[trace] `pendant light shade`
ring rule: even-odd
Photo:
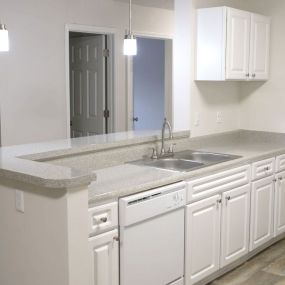
[[[132,56],[137,55],[137,41],[134,37],[133,35],[129,34],[128,36],[127,34],[124,40],[124,55]]]
[[[130,0],[129,3],[129,29],[128,33],[125,37],[124,42],[124,55],[131,56],[137,55],[137,41],[133,34],[132,33],[132,0]]]
[[[6,27],[6,25],[2,24],[0,24],[0,52],[5,52],[9,51],[9,42],[8,31]]]

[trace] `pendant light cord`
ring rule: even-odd
[[[130,0],[129,3],[129,34],[132,35],[132,0]]]

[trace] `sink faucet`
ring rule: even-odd
[[[169,130],[169,139],[172,139],[173,137],[172,128],[170,123],[165,117],[164,122],[162,127],[162,131],[161,148],[160,157],[165,155],[165,130],[167,126]]]

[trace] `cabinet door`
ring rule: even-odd
[[[250,24],[251,16],[249,12],[228,8],[227,17],[227,45],[226,68],[226,79],[234,79],[241,80],[248,79],[249,73],[249,60],[250,38]]]
[[[270,37],[270,18],[263,16],[255,14],[251,14],[251,29],[250,52],[250,69],[249,71],[250,75],[250,79],[255,80],[265,80],[269,78],[269,59]]]
[[[275,215],[274,230],[275,236],[277,236],[282,233],[285,232],[285,171],[276,175],[275,190],[276,195],[275,200]]]
[[[224,193],[223,192],[222,198],[223,202],[222,213],[222,225],[221,260],[221,267],[225,266],[236,260],[242,256],[248,253],[249,245],[249,238],[250,196],[250,186],[249,184]]]
[[[273,232],[274,194],[274,175],[266,178],[258,180],[252,183],[251,204],[251,228],[250,247],[250,251],[256,248],[270,240],[273,236]]]
[[[212,197],[192,204],[186,207],[186,247],[185,266],[186,284],[188,285],[193,284],[211,274],[219,269],[220,241],[220,231],[221,197],[219,194]]]
[[[118,236],[118,230],[114,230],[89,239],[90,249],[92,262],[91,260],[92,267],[91,271],[92,277],[92,285],[119,285],[119,271],[118,246],[118,241],[116,241]]]

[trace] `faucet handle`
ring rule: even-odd
[[[169,153],[173,154],[174,152],[174,146],[176,146],[176,143],[172,143],[172,145],[171,143],[168,150],[168,154]]]
[[[156,147],[153,147],[152,150],[152,154],[151,159],[158,159],[158,156]]]

